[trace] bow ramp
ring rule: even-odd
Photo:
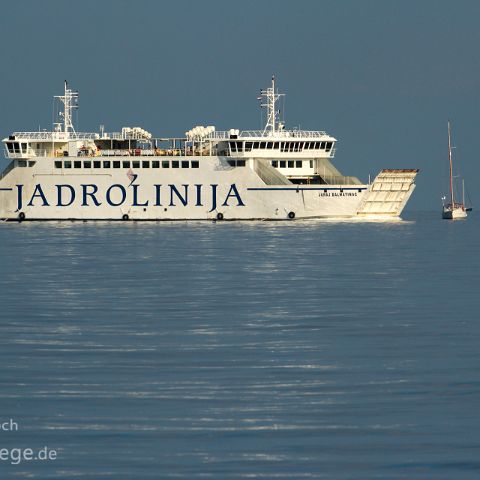
[[[377,176],[365,194],[361,204],[357,213],[360,216],[385,216],[392,217],[399,216],[412,193],[415,187],[415,178],[418,173],[418,169],[383,169]]]

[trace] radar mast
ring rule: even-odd
[[[285,94],[280,94],[276,92],[275,87],[275,76],[272,76],[272,80],[271,87],[265,89],[261,89],[259,98],[262,102],[259,106],[267,108],[267,121],[263,132],[265,136],[266,135],[274,136],[276,132],[278,127],[277,126],[281,124],[278,120],[279,110],[276,110],[276,103],[279,98],[285,96]]]
[[[58,114],[63,117],[64,131],[66,133],[75,132],[73,124],[73,110],[78,108],[78,99],[79,95],[77,91],[73,91],[72,89],[68,88],[68,83],[65,79],[64,86],[64,96],[56,96],[53,98],[58,98],[64,105],[64,111]]]

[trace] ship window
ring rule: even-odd
[[[153,162],[152,160],[152,168],[160,168],[160,162],[158,160],[154,160]]]
[[[266,142],[260,142],[260,149],[265,149],[266,147]]]
[[[28,146],[27,143],[23,143],[21,144],[22,152],[24,153],[28,152],[27,151]]]
[[[245,167],[246,161],[244,160],[230,160],[230,159],[226,161],[230,166],[237,167]]]
[[[189,161],[182,161],[181,164],[181,168],[189,168]]]
[[[132,161],[132,168],[136,168],[136,169],[140,168],[140,161]]]
[[[14,151],[13,147],[13,143],[8,142],[6,145],[7,145],[7,148],[9,153],[13,153]]]
[[[296,168],[302,168],[302,163],[304,162],[300,161],[296,161]]]
[[[286,161],[280,161],[280,168],[286,168]]]
[[[15,154],[16,153],[20,153],[20,147],[18,142],[13,142],[13,146]]]
[[[68,168],[68,169],[72,168],[72,162],[70,161],[65,161],[64,164],[64,168]]]
[[[313,168],[313,160],[310,160],[309,164],[310,162],[310,168]]]
[[[84,161],[83,166],[85,167],[83,168],[90,169],[92,165],[92,162],[90,161]]]
[[[267,145],[267,149],[272,149],[273,147],[273,142],[268,142]]]
[[[273,148],[275,149],[279,149],[279,142],[275,142]]]
[[[288,151],[291,152],[294,150],[294,144],[293,142],[289,142],[288,146],[288,148],[289,146]]]
[[[142,161],[142,168],[150,168],[150,162],[148,161]]]
[[[172,168],[179,168],[179,161],[174,161],[176,160],[172,161]]]
[[[272,166],[276,168],[278,165],[278,161],[274,160],[272,162]]]
[[[121,162],[119,161],[113,161],[113,168],[121,168]]]
[[[253,147],[254,149],[258,149],[259,147],[259,142],[254,142]]]
[[[237,142],[237,152],[243,152],[243,142]]]
[[[288,161],[288,168],[294,168],[294,161]]]
[[[327,142],[326,145],[326,151],[329,152],[331,150],[332,146],[332,142]]]
[[[36,161],[29,161],[28,164],[29,167],[33,167],[36,163]]]
[[[231,152],[236,152],[236,142],[229,142],[230,146]]]
[[[191,163],[191,167],[194,168],[199,168],[199,161],[192,161]]]
[[[321,147],[319,148],[324,149],[325,149],[326,142],[321,142]]]
[[[162,168],[169,168],[170,166],[170,162],[167,160],[163,160],[162,163]]]
[[[130,168],[130,161],[122,161],[122,167],[125,168]]]
[[[27,167],[27,161],[25,160],[18,160],[18,167]]]
[[[109,161],[103,161],[103,168],[111,168],[111,162]]]
[[[55,161],[55,168],[57,168],[61,169],[62,167],[62,162],[60,161]]]
[[[93,164],[95,169],[101,168],[101,162],[99,161],[94,161]]]
[[[253,146],[253,142],[246,142],[245,145],[245,151],[251,151]]]
[[[81,162],[82,161],[74,161],[74,168],[79,169],[82,167]]]

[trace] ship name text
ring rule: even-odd
[[[133,207],[145,207],[150,206],[161,207],[192,206],[199,207],[206,206],[210,208],[209,212],[215,211],[218,206],[226,207],[231,206],[245,206],[236,184],[229,185],[226,193],[219,192],[218,184],[211,184],[207,185],[199,184],[190,185],[186,184],[177,185],[171,184],[166,185],[154,184],[152,188],[147,189],[137,184],[132,184],[127,187],[121,184],[111,184],[103,193],[96,184],[82,184],[76,187],[69,184],[54,184],[53,192],[40,184],[36,184],[31,194],[26,194],[23,184],[17,184],[17,208],[19,212],[24,206],[33,207],[68,207],[72,206],[89,207],[99,207],[105,204],[112,207],[118,207],[126,205]]]

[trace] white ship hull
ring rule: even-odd
[[[390,184],[386,195],[398,194],[401,198],[391,203],[375,182],[371,185],[266,185],[253,168],[253,159],[243,167],[230,167],[223,157],[205,156],[201,157],[178,157],[180,164],[184,161],[198,161],[200,168],[158,169],[135,170],[134,175],[126,169],[54,169],[55,158],[43,158],[30,167],[12,169],[0,180],[0,218],[6,220],[208,220],[216,219],[231,220],[287,220],[309,218],[395,217],[399,215],[414,188],[413,180],[407,183],[396,183],[401,186],[395,192]]]
[[[171,138],[155,137],[141,127],[123,127],[120,132],[76,132],[73,123],[73,112],[78,106],[78,93],[64,84],[64,95],[54,97],[63,105],[62,122],[54,123],[54,131],[15,132],[3,139],[6,157],[11,161],[0,177],[0,219],[13,221],[38,220],[281,220],[320,218],[398,218],[415,187],[414,180],[419,170],[383,170],[370,185],[364,185],[357,177],[345,176],[332,164],[337,139],[323,131],[314,130],[286,129],[275,105],[280,96],[272,76],[272,87],[261,90],[262,106],[267,108],[267,122],[263,130],[238,130],[218,131],[215,126],[196,126],[180,137]]]

